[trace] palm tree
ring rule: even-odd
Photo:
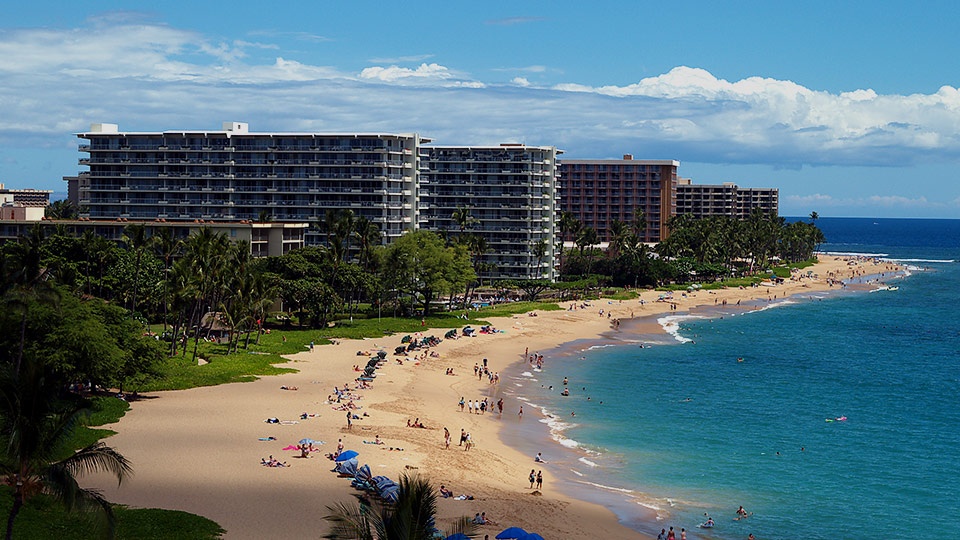
[[[374,251],[376,247],[382,243],[382,234],[379,225],[362,216],[356,219],[354,234],[358,242],[360,251],[359,256],[359,261],[362,268],[369,272],[371,269],[374,258]]]
[[[459,230],[459,234],[458,238],[462,238],[466,229],[479,221],[471,215],[468,207],[460,207],[459,205],[450,217],[457,226]]]
[[[140,269],[143,252],[150,240],[147,234],[145,224],[132,224],[125,227],[122,240],[128,249],[133,250],[135,260],[132,298],[131,317],[137,312],[137,301],[138,287],[140,279]]]
[[[80,488],[76,476],[89,472],[110,472],[120,481],[132,473],[131,465],[122,455],[99,441],[61,459],[57,455],[63,453],[63,445],[69,437],[86,407],[74,399],[57,398],[63,383],[38,361],[26,362],[22,376],[7,372],[0,381],[0,437],[4,450],[0,455],[0,469],[14,484],[14,500],[7,520],[6,539],[12,539],[15,521],[28,495],[40,491],[50,494],[69,510],[99,508],[105,512],[112,533],[114,520],[110,505],[96,490]]]
[[[27,321],[31,302],[35,300],[55,302],[59,299],[59,292],[48,279],[48,272],[42,265],[42,256],[44,240],[43,230],[39,224],[31,229],[29,234],[11,247],[10,259],[4,261],[6,267],[3,302],[6,308],[19,311],[21,315],[20,336],[16,357],[14,377],[19,374],[25,351]]]
[[[609,231],[608,246],[608,252],[611,257],[615,258],[623,251],[626,245],[630,231],[627,224],[617,219],[615,219],[611,224]]]
[[[178,253],[182,246],[182,242],[174,237],[172,231],[168,228],[164,227],[158,231],[153,237],[153,245],[156,255],[162,259],[164,264],[163,283],[163,288],[164,330],[166,332],[169,314],[169,292],[170,272],[173,259]]]
[[[400,478],[398,497],[396,503],[390,504],[379,500],[371,501],[361,497],[358,505],[348,505],[341,503],[326,508],[332,512],[323,518],[332,523],[332,530],[323,537],[333,540],[435,540],[438,532],[436,525],[437,499],[436,492],[430,482],[420,476],[410,477],[404,473]],[[454,521],[449,534],[461,533],[472,534],[475,528],[468,517],[464,516]]]
[[[586,248],[593,246],[599,243],[599,237],[597,232],[593,227],[584,227],[579,230],[575,239],[575,244],[579,247],[580,255],[582,256]]]
[[[645,213],[641,206],[634,209],[631,225],[633,232],[642,242],[645,237],[645,232],[647,227],[647,223]]]
[[[79,211],[78,207],[72,203],[69,199],[63,199],[52,202],[45,210],[45,216],[47,219],[58,220],[76,219],[78,215]]]
[[[533,253],[537,260],[537,268],[536,279],[540,279],[540,276],[542,268],[542,262],[547,252],[548,242],[544,239],[540,239],[534,244]]]
[[[563,272],[563,262],[562,258],[563,254],[563,244],[567,241],[569,233],[575,237],[579,232],[582,227],[582,223],[574,217],[573,213],[565,211],[560,214],[559,227],[561,234],[559,265],[561,273]]]

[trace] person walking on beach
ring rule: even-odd
[[[667,540],[676,540],[676,536],[673,527],[671,526],[667,534]]]
[[[523,410],[522,404],[519,409],[518,416],[519,419],[522,420]]]
[[[465,403],[463,395],[460,399],[459,404],[460,411],[462,412],[464,411]]]
[[[449,431],[445,426],[444,429],[445,449],[449,449],[451,438],[451,436]]]
[[[347,426],[348,430],[353,428],[352,427],[352,416],[350,411],[348,410],[346,413]]]
[[[461,428],[460,442],[458,446],[462,446],[467,436],[465,429]]]
[[[542,488],[542,484],[543,480],[542,475],[542,471],[538,471],[536,477],[536,487],[538,490]]]
[[[666,540],[666,530],[662,528],[660,533],[658,534],[657,539],[658,540]]]
[[[531,469],[529,476],[530,485],[530,489],[533,489],[536,481],[536,477],[535,470]]]

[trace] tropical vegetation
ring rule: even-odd
[[[459,533],[468,535],[474,533],[474,526],[467,516],[454,520],[447,531],[441,533],[436,524],[437,500],[436,489],[425,477],[402,474],[399,480],[399,489],[397,501],[392,504],[388,504],[379,499],[371,499],[361,495],[357,504],[351,505],[342,503],[327,507],[330,513],[323,518],[332,524],[331,529],[324,537],[333,540],[435,540]]]

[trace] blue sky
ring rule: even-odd
[[[79,172],[76,134],[94,122],[118,123],[121,130],[218,129],[223,121],[247,121],[254,131],[342,131],[417,132],[441,144],[493,144],[508,142],[558,146],[570,158],[634,157],[681,160],[680,174],[702,184],[732,181],[746,187],[779,187],[782,215],[795,215],[960,218],[960,104],[959,7],[949,2],[639,2],[635,1],[341,2],[124,2],[120,1],[19,3],[0,20],[0,181],[9,186],[66,191],[61,177]]]

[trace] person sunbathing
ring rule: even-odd
[[[453,492],[445,487],[446,486],[442,485],[440,487],[440,493],[444,498],[448,498],[453,497]]]

